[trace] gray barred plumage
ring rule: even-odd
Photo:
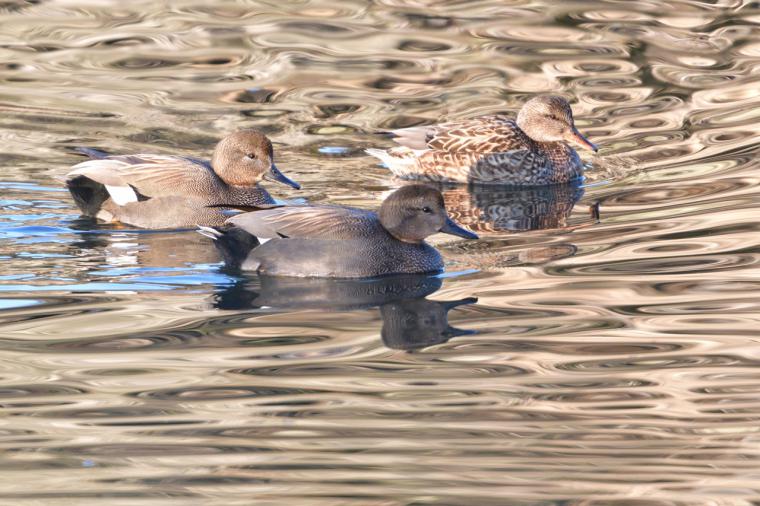
[[[227,221],[228,228],[221,230],[205,228],[200,232],[215,240],[216,246],[222,250],[228,266],[270,275],[302,277],[324,277],[353,278],[437,272],[443,269],[443,261],[439,252],[424,241],[426,237],[439,232],[474,240],[478,236],[460,227],[447,216],[442,195],[437,189],[418,184],[401,187],[385,199],[378,212],[332,205],[288,206],[250,212],[234,216]],[[254,248],[256,241],[241,242],[229,235],[236,231],[242,231],[258,238],[263,244]]]

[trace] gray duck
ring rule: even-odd
[[[415,184],[403,187],[390,194],[382,203],[379,212],[332,205],[287,206],[244,213],[227,219],[228,231],[202,226],[200,232],[212,238],[222,253],[228,266],[268,275],[306,277],[356,278],[400,274],[412,274],[438,272],[444,268],[440,252],[425,242],[425,238],[439,232],[476,240],[477,235],[460,227],[448,217],[441,192],[426,185]]]

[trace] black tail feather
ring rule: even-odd
[[[242,229],[235,227],[226,228],[218,227],[199,227],[199,233],[214,240],[214,245],[221,254],[226,267],[233,270],[238,270],[252,249],[259,245],[258,239]]]
[[[104,186],[84,176],[77,176],[67,181],[66,184],[76,204],[85,216],[96,216],[102,205],[110,196]]]
[[[78,153],[83,154],[87,156],[92,159],[102,159],[111,155],[104,151],[95,148],[83,147],[77,147],[73,150]]]

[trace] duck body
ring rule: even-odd
[[[274,199],[265,189],[257,185],[251,187],[227,185],[216,174],[207,162],[184,157],[139,154],[128,156],[111,156],[78,164],[67,176],[66,183],[78,206],[84,215],[110,222],[120,222],[143,228],[182,228],[200,225],[214,226],[223,224],[228,217],[222,211],[233,206],[255,207],[275,204]]]
[[[224,231],[204,227],[201,232],[213,238],[217,247],[221,249],[227,265],[261,274],[279,276],[340,278],[364,278],[398,274],[417,274],[439,272],[443,269],[443,261],[439,252],[423,240],[437,231],[467,238],[478,238],[474,234],[458,226],[446,216],[442,196],[437,190],[421,185],[410,185],[394,192],[383,204],[379,213],[367,210],[330,205],[316,206],[288,206],[245,213],[230,218],[226,223],[232,229]],[[254,241],[246,241],[241,231],[264,243],[256,247]]]
[[[407,179],[444,182],[522,186],[535,186],[561,184],[581,179],[583,175],[583,162],[568,142],[596,151],[596,147],[578,132],[574,125],[570,106],[563,97],[543,96],[532,99],[524,105],[516,121],[500,114],[433,125],[396,130],[390,133],[401,146],[387,150],[368,149],[367,153],[379,159],[397,176]]]
[[[436,273],[442,271],[444,266],[440,253],[427,243],[407,243],[396,239],[380,227],[376,228],[377,216],[369,211],[366,216],[367,229],[351,238],[345,237],[339,240],[332,238],[307,238],[303,237],[271,239],[252,251],[241,265],[242,269],[268,275],[283,276],[337,278],[359,278],[401,274]],[[266,210],[262,213],[278,212]],[[322,211],[335,211],[323,208]]]
[[[66,177],[66,184],[76,203],[84,215],[110,222],[119,222],[143,228],[185,228],[199,225],[214,226],[223,224],[228,217],[223,211],[236,208],[253,208],[272,205],[276,202],[269,193],[257,183],[266,175],[271,175],[274,179],[295,187],[299,186],[281,174],[271,161],[271,145],[266,137],[254,131],[241,131],[223,140],[217,147],[212,162],[189,157],[148,154],[117,156],[101,156],[97,151],[87,150],[95,159],[75,165]],[[229,139],[242,136],[242,146],[237,147]]]

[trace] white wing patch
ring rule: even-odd
[[[121,186],[105,185],[105,187],[112,199],[116,204],[122,206],[132,202],[137,202],[138,200],[137,196],[133,189],[129,186]]]

